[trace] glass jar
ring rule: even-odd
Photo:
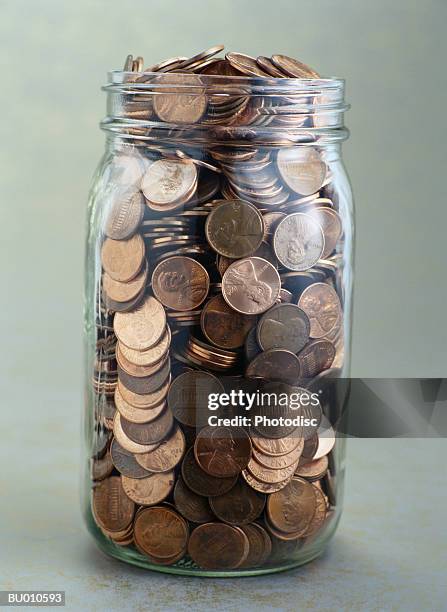
[[[343,127],[344,81],[337,79],[285,79],[187,74],[111,72],[107,86],[106,151],[95,176],[88,209],[85,309],[85,463],[83,507],[88,528],[103,552],[147,569],[181,574],[223,576],[253,575],[284,570],[307,562],[318,556],[334,533],[341,515],[344,467],[344,440],[335,434],[347,394],[334,391],[334,383],[349,376],[354,206],[339,147],[349,132]]]

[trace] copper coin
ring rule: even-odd
[[[233,349],[241,347],[244,343],[248,333],[257,320],[253,317],[235,312],[225,301],[220,294],[210,299],[203,308],[201,315],[201,328],[205,336],[210,342],[218,347],[225,349]]]
[[[246,467],[249,462],[251,454],[251,443],[250,438],[243,428],[235,427],[206,427],[199,432],[196,439],[194,447],[194,454],[197,461],[201,468],[209,474],[221,478],[234,476],[238,474]]]
[[[242,200],[225,200],[213,209],[206,220],[205,231],[208,242],[215,251],[224,256],[233,259],[243,258],[253,254],[261,244],[264,232],[264,226],[262,216],[255,206]]]
[[[171,74],[160,77],[160,82],[157,86],[157,95],[154,96],[154,110],[161,121],[176,124],[193,124],[199,121],[205,113],[207,106],[207,97],[205,94],[205,88],[200,77],[196,75],[179,73],[175,74]]]
[[[197,180],[197,170],[195,164],[189,160],[176,160],[162,159],[152,163],[148,168],[142,180],[141,188],[149,206],[154,205],[164,210],[171,210],[176,208],[188,200],[193,194],[196,188]]]
[[[205,68],[202,72],[202,74],[207,74],[223,76],[241,76],[242,73],[231,65],[229,61],[225,59],[222,59]]]
[[[142,395],[150,393],[154,391],[160,387],[168,377],[170,372],[170,361],[168,357],[163,363],[162,367],[156,372],[150,376],[140,377],[131,376],[124,371],[118,363],[118,375],[124,386],[134,392]]]
[[[143,175],[145,171],[150,164],[150,160],[139,153],[135,153],[131,154],[122,154],[114,155],[108,168],[107,180],[110,185],[114,185],[130,187],[131,186],[135,189],[139,187]]]
[[[295,475],[305,478],[310,481],[319,480],[324,476],[327,471],[328,467],[328,459],[326,455],[318,459],[313,460],[309,462],[304,465],[299,465],[295,471]]]
[[[305,312],[300,308],[288,303],[274,306],[261,317],[257,327],[257,339],[260,346],[263,350],[276,349],[282,349],[297,353],[303,348],[309,339],[310,327],[310,322]]]
[[[292,453],[301,447],[302,443],[301,438],[294,436],[279,438],[270,438],[259,435],[259,433],[252,428],[250,431],[250,437],[255,448],[259,450],[263,455],[267,455],[273,457],[277,457],[291,453]]]
[[[188,546],[188,553],[196,564],[203,569],[214,569],[219,570],[234,569],[240,566],[245,560],[248,555],[249,549],[249,542],[247,537],[242,530],[224,523],[207,523],[197,527],[191,534]]]
[[[140,234],[135,234],[127,240],[113,240],[109,238],[105,239],[101,248],[101,261],[103,269],[107,272],[110,277],[116,281],[123,282],[128,282],[138,275],[143,265],[145,254],[145,249],[144,242]]]
[[[209,290],[209,277],[207,271],[200,263],[189,257],[176,256],[167,258],[157,265],[152,275],[152,288],[154,293],[161,303],[168,307],[178,311],[188,311],[193,310],[199,306],[205,299]]]
[[[296,193],[306,197],[319,191],[325,181],[327,170],[326,164],[322,159],[318,151],[311,147],[291,147],[279,149],[277,159],[277,164],[279,172],[287,186]]]
[[[249,541],[249,552],[246,560],[238,567],[243,568],[248,568],[260,566],[265,554],[265,540],[261,532],[256,524],[249,524],[247,525],[241,525],[240,527],[247,537]]]
[[[132,499],[135,503],[147,506],[156,504],[167,498],[173,488],[175,480],[174,471],[155,474],[151,474],[145,478],[137,479],[124,476],[121,477],[123,488],[129,498]]]
[[[315,340],[307,345],[300,353],[298,357],[301,371],[301,377],[307,379],[313,378],[322,371],[330,368],[334,360],[336,351],[334,345],[327,340]]]
[[[181,469],[183,479],[186,485],[196,494],[208,497],[213,497],[217,495],[221,495],[229,491],[235,484],[237,480],[237,475],[224,478],[211,476],[200,467],[195,458],[193,448],[189,448],[183,460]]]
[[[144,198],[141,191],[129,190],[118,194],[114,200],[110,209],[107,213],[107,218],[105,226],[105,234],[110,238],[116,240],[125,240],[134,234],[142,220],[144,212]]]
[[[296,465],[301,455],[304,445],[304,439],[301,438],[299,444],[294,450],[287,454],[274,456],[265,454],[254,448],[253,451],[253,458],[257,464],[269,469],[285,469],[292,465]]]
[[[103,480],[109,476],[113,470],[113,465],[111,457],[110,452],[106,452],[102,458],[93,458],[91,462],[91,477],[93,481],[99,481]]]
[[[285,468],[275,469],[267,468],[260,464],[252,457],[249,462],[247,468],[250,473],[259,481],[269,484],[277,484],[285,481],[293,475],[297,466],[298,458],[295,463]]]
[[[299,380],[300,374],[300,363],[297,356],[292,352],[280,349],[271,349],[258,355],[251,361],[246,370],[246,376],[252,378],[263,378],[268,380],[277,381],[293,385]]]
[[[298,477],[293,477],[290,483],[280,491],[270,495],[267,501],[267,513],[270,521],[275,528],[285,533],[304,532],[310,525],[316,511],[317,501],[314,486],[303,479]]]
[[[235,525],[245,525],[254,521],[262,512],[264,508],[266,500],[265,495],[258,492],[246,484],[244,480],[240,478],[233,488],[228,492],[222,495],[213,497],[209,500],[210,506],[217,518],[227,523]]]
[[[299,271],[304,271],[314,266],[321,256],[324,248],[324,238],[322,230],[318,223],[309,215],[302,213],[294,213],[289,215],[278,224],[274,234],[273,243],[276,256],[283,266],[290,270]]]
[[[157,449],[149,453],[141,454],[136,456],[136,460],[141,466],[147,470],[155,473],[164,472],[171,470],[180,462],[184,454],[186,447],[185,437],[180,428],[176,425],[167,439],[161,442]]]
[[[305,440],[303,450],[299,462],[299,466],[303,465],[307,465],[308,463],[314,459],[315,454],[317,450],[319,441],[317,432],[314,435]]]
[[[154,298],[149,295],[145,300],[135,311],[126,313],[117,313],[114,318],[114,330],[117,337],[125,346],[137,351],[149,349],[159,342],[164,332],[166,324],[166,314],[161,304]]]
[[[167,408],[166,402],[162,402],[154,407],[146,408],[138,408],[126,402],[122,396],[117,385],[114,397],[117,410],[124,419],[133,423],[148,423],[158,418]]]
[[[280,221],[287,216],[285,213],[279,212],[268,212],[263,215],[264,227],[264,235],[263,240],[269,242],[273,236],[275,230]]]
[[[115,438],[112,442],[110,451],[112,462],[115,467],[122,475],[137,479],[139,478],[143,478],[149,475],[148,471],[144,469],[137,463],[134,455],[121,446],[119,444]]]
[[[113,279],[110,275],[105,272],[102,279],[103,283],[103,291],[107,294],[107,298],[112,301],[119,302],[131,302],[145,289],[148,273],[147,263],[138,275],[130,281],[124,283]]]
[[[338,242],[342,234],[342,223],[339,214],[331,208],[324,206],[326,207],[318,207],[308,212],[315,217],[317,221],[322,228],[325,240],[325,245],[322,258],[328,258],[335,249]]]
[[[317,486],[313,485],[317,503],[316,504],[316,511],[314,516],[310,524],[305,532],[304,537],[308,537],[314,534],[321,529],[325,522],[328,508],[326,499],[323,493]]]
[[[193,427],[204,420],[208,412],[208,403],[210,395],[223,393],[224,389],[220,381],[213,375],[207,372],[195,371],[187,371],[175,378],[170,385],[168,396],[168,404],[176,420],[182,424]]]
[[[131,349],[120,343],[118,343],[120,352],[126,360],[138,366],[151,366],[159,362],[166,355],[170,345],[171,339],[171,333],[168,325],[166,326],[166,330],[158,343],[152,347],[146,350],[139,351]]]
[[[291,480],[292,476],[285,480],[278,483],[265,483],[255,478],[248,470],[249,469],[244,469],[241,474],[244,479],[248,485],[257,491],[268,494],[270,494],[280,490],[286,486]]]
[[[279,70],[272,61],[271,59],[263,56],[259,56],[256,58],[256,62],[260,67],[263,71],[276,78],[283,78],[288,76]]]
[[[310,336],[313,338],[323,338],[333,330],[342,316],[340,301],[336,292],[330,285],[323,283],[314,283],[305,288],[298,301],[298,305],[308,316],[310,323]]]
[[[139,512],[135,520],[134,529],[135,539],[140,549],[150,556],[163,559],[173,557],[185,550],[187,544],[189,532],[187,523],[179,514],[172,509],[166,506],[155,506],[157,507],[146,508]]]
[[[252,526],[260,533],[263,538],[264,542],[264,548],[263,555],[259,563],[260,566],[267,562],[271,554],[272,550],[272,542],[270,536],[264,527],[258,523],[253,523]]]
[[[249,332],[246,337],[244,348],[245,357],[248,361],[252,361],[261,351],[261,349],[258,344],[256,336],[257,334],[256,327],[253,327]]]
[[[144,409],[149,408],[154,408],[160,404],[165,398],[168,392],[170,381],[170,377],[165,380],[162,385],[152,393],[140,395],[129,390],[124,386],[120,380],[118,380],[117,387],[123,399],[129,404],[138,408]]]
[[[268,77],[270,74],[264,70],[262,68],[257,62],[255,58],[241,53],[230,52],[226,54],[226,58],[232,66],[244,74],[250,76]]]
[[[121,417],[119,412],[117,411],[114,418],[113,427],[113,432],[116,439],[119,444],[128,451],[134,454],[146,453],[151,451],[155,449],[158,444],[151,444],[143,445],[135,442],[126,435],[122,428],[121,421]]]
[[[126,529],[132,521],[135,508],[134,502],[126,495],[119,476],[112,476],[97,484],[93,489],[92,504],[92,508],[95,517],[100,526],[109,531],[117,532]]]
[[[171,430],[173,425],[173,419],[172,412],[168,409],[163,412],[158,418],[148,423],[133,423],[122,417],[120,420],[122,429],[126,436],[134,442],[141,445],[151,445],[162,441],[168,434]]]
[[[320,426],[318,430],[318,446],[313,458],[316,460],[321,458],[329,454],[333,448],[335,444],[336,438],[335,433],[328,419],[324,415]]]
[[[123,354],[121,348],[122,345],[119,341],[116,346],[116,352],[117,368],[118,374],[122,371],[126,373],[128,376],[136,378],[145,378],[153,375],[160,371],[169,359],[167,352],[158,363],[156,363],[149,366],[136,365],[126,359]]]
[[[281,71],[285,72],[287,76],[304,79],[316,79],[320,78],[320,75],[310,67],[296,59],[283,55],[277,55],[272,55],[272,61]]]
[[[192,522],[199,524],[209,522],[213,520],[214,516],[212,512],[207,498],[195,493],[186,486],[181,476],[177,481],[174,490],[174,502],[177,509],[183,517]]]
[[[281,284],[278,272],[272,264],[265,260],[255,257],[235,261],[226,271],[222,279],[222,294],[227,303],[235,310],[243,314],[251,315],[260,314],[268,310],[275,302],[279,295]]]

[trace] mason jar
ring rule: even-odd
[[[335,532],[341,514],[344,471],[344,440],[336,434],[347,396],[335,384],[349,375],[353,238],[353,207],[351,191],[341,156],[341,144],[349,135],[344,126],[344,81],[334,78],[273,78],[222,73],[160,72],[149,72],[114,71],[108,75],[106,119],[100,124],[106,135],[106,149],[95,176],[88,208],[85,299],[85,391],[83,507],[87,527],[101,549],[113,557],[151,570],[190,575],[235,576],[276,572],[306,563],[319,555]]]

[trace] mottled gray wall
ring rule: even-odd
[[[61,414],[77,411],[81,358],[81,309],[85,204],[91,176],[103,148],[103,136],[97,126],[105,107],[105,96],[100,90],[107,68],[120,67],[127,53],[142,54],[149,63],[171,55],[192,54],[217,42],[243,52],[268,55],[277,51],[301,58],[324,73],[347,78],[347,99],[353,106],[346,119],[353,136],[345,146],[345,159],[351,175],[357,206],[357,240],[353,374],[368,376],[433,376],[445,374],[446,332],[445,228],[447,219],[444,188],[446,83],[445,75],[447,3],[443,0],[375,0],[371,2],[355,0],[239,0],[179,1],[155,0],[111,1],[11,0],[0,2],[1,92],[0,188],[2,199],[1,247],[2,323],[0,359],[10,401],[34,409],[28,402],[45,405],[50,395]]]

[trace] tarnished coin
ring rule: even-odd
[[[262,350],[259,346],[256,336],[257,332],[254,326],[249,332],[246,337],[244,348],[245,357],[248,361],[252,361]]]
[[[187,487],[180,475],[177,481],[173,492],[175,506],[182,516],[191,522],[199,524],[213,521],[215,517],[212,512],[207,498],[197,494]]]
[[[206,523],[197,527],[191,534],[188,545],[188,553],[196,564],[203,569],[216,569],[221,570],[237,568],[244,562],[248,555],[249,551],[249,540],[243,531],[236,527],[223,523]]]
[[[248,524],[246,525],[241,525],[240,527],[247,537],[249,541],[249,552],[246,560],[238,567],[243,568],[248,568],[260,566],[264,562],[265,548],[265,540],[257,524]]]
[[[313,338],[320,338],[324,337],[332,331],[337,324],[342,315],[340,301],[336,292],[331,286],[325,283],[313,283],[306,288],[301,295],[298,301],[298,305],[308,316],[310,323],[310,336]]]
[[[257,327],[257,339],[260,346],[263,350],[276,349],[282,349],[297,353],[303,348],[309,339],[310,327],[310,323],[306,313],[300,308],[292,304],[285,303],[274,306],[262,316]]]
[[[168,506],[157,506],[149,508],[145,508],[137,514],[134,525],[134,536],[138,547],[151,557],[159,558],[161,559],[174,557],[186,550],[189,532],[188,526],[185,520],[176,512]]]
[[[292,352],[280,349],[272,349],[262,352],[251,361],[246,370],[246,376],[252,378],[262,378],[267,380],[283,382],[292,385],[296,384],[300,376],[300,365],[299,358]]]
[[[116,407],[121,416],[128,421],[135,423],[148,423],[158,418],[167,408],[166,402],[162,402],[154,407],[141,409],[131,405],[122,397],[120,390],[117,385],[114,397]]]
[[[286,486],[291,480],[292,476],[285,480],[278,483],[266,483],[261,481],[254,477],[248,469],[244,469],[241,474],[244,479],[247,483],[251,487],[257,491],[267,494],[270,494],[280,490]]]
[[[115,198],[109,211],[108,210],[104,231],[107,237],[116,240],[123,240],[128,238],[135,233],[142,220],[144,212],[144,198],[140,190],[128,190],[118,194]]]
[[[278,272],[272,264],[260,258],[251,257],[235,261],[226,271],[222,280],[222,294],[227,303],[238,312],[249,315],[260,314],[268,310],[275,302],[279,295],[281,284]]]
[[[291,77],[305,79],[309,78],[312,79],[316,79],[320,78],[320,75],[310,67],[296,59],[283,55],[277,54],[272,56],[272,63],[287,75]]]
[[[263,240],[269,242],[270,242],[276,228],[279,222],[287,216],[285,213],[279,212],[268,212],[263,215],[264,227],[264,235]]]
[[[92,510],[99,525],[105,529],[112,532],[118,532],[126,529],[131,523],[133,518],[135,507],[134,503],[126,494],[119,476],[112,476],[97,484],[93,489],[92,500]]]
[[[236,312],[228,305],[220,294],[218,294],[209,300],[203,308],[201,316],[201,328],[205,336],[210,342],[218,347],[225,349],[233,349],[241,347],[244,343],[248,333],[257,320],[253,317]]]
[[[315,148],[298,146],[299,147],[281,148],[277,156],[277,165],[279,173],[288,187],[293,191],[303,196],[307,196],[318,192],[322,187],[326,177],[327,169],[326,163],[322,159],[319,153]]]
[[[161,77],[153,103],[155,112],[161,121],[176,124],[193,124],[199,121],[205,113],[207,106],[207,97],[205,93],[205,88],[200,76],[192,74],[174,73]]]
[[[116,313],[114,320],[114,330],[117,337],[124,345],[131,349],[139,351],[149,349],[159,342],[164,332],[166,325],[166,314],[161,304],[154,297],[150,296],[135,310],[127,313]]]
[[[130,281],[137,276],[141,269],[144,262],[145,254],[145,249],[144,242],[140,234],[135,234],[130,239],[124,240],[114,240],[106,238],[101,249],[101,261],[103,269],[113,280],[121,282],[126,282]]]
[[[114,418],[113,425],[113,432],[116,439],[119,444],[126,450],[134,454],[145,453],[155,450],[158,444],[152,444],[142,445],[135,442],[126,435],[122,428],[121,421],[121,417],[119,412],[117,411]]]
[[[175,256],[163,260],[156,267],[152,275],[152,288],[154,293],[162,304],[177,311],[188,311],[193,310],[199,306],[205,299],[209,290],[209,277],[205,268],[199,263],[192,258],[180,256]]]
[[[144,478],[139,479],[131,478],[124,476],[121,477],[123,488],[128,497],[138,504],[149,506],[159,503],[168,497],[174,485],[175,480],[174,471],[169,471],[150,475]]]
[[[316,497],[316,510],[313,518],[310,524],[307,528],[305,532],[304,537],[308,537],[316,533],[323,525],[326,519],[327,513],[327,504],[325,496],[321,490],[317,486],[313,485],[314,489],[314,493]]]
[[[186,444],[185,437],[181,429],[176,425],[168,438],[161,442],[157,449],[149,453],[141,454],[136,456],[136,460],[142,467],[151,472],[157,473],[172,470],[181,460],[186,448]]]
[[[161,210],[171,210],[176,208],[188,200],[194,193],[197,181],[197,170],[195,164],[189,160],[179,160],[161,159],[152,163],[146,171],[142,180],[141,189],[149,205],[154,205],[161,208]]]
[[[109,476],[113,470],[113,465],[111,457],[110,452],[106,452],[104,456],[100,458],[93,458],[91,462],[91,477],[93,481],[99,481],[103,480]]]
[[[243,428],[237,427],[206,427],[198,433],[194,446],[194,455],[200,467],[210,475],[221,478],[231,477],[238,474],[246,467],[249,462],[251,454],[251,443],[250,438]]]
[[[223,386],[217,377],[206,372],[191,370],[181,374],[172,381],[167,398],[168,404],[176,420],[182,424],[191,427],[195,427],[199,424],[206,421],[209,399],[212,394],[218,395],[224,392]]]
[[[309,215],[302,213],[294,213],[289,215],[279,223],[275,231],[273,241],[275,253],[280,263],[290,270],[299,271],[304,271],[314,266],[321,256],[324,248],[324,236],[321,228],[315,220]]]
[[[157,344],[150,348],[145,350],[139,351],[131,349],[120,343],[118,343],[119,349],[123,356],[130,362],[138,366],[152,366],[162,360],[162,358],[166,355],[170,345],[171,339],[171,333],[168,325],[163,335]]]
[[[135,393],[143,395],[146,394],[151,393],[160,387],[170,375],[170,361],[168,357],[162,364],[159,370],[157,370],[154,374],[143,377],[137,377],[129,375],[121,367],[118,363],[118,375],[124,386]]]
[[[173,418],[171,410],[165,410],[159,417],[148,423],[133,423],[122,417],[120,418],[121,427],[127,437],[138,444],[143,445],[152,445],[164,440],[173,427]]]
[[[327,455],[325,455],[318,459],[313,460],[309,462],[304,465],[299,465],[295,471],[295,475],[299,476],[306,479],[310,481],[318,480],[322,478],[327,471],[328,467],[328,460]]]
[[[285,533],[300,532],[305,532],[310,525],[316,511],[317,503],[315,488],[312,484],[301,478],[297,477],[293,477],[289,484],[280,491],[269,496],[266,508],[269,520],[275,528]]]
[[[170,378],[169,378],[157,389],[151,393],[141,395],[131,391],[124,386],[120,380],[118,380],[117,387],[121,395],[126,402],[137,408],[145,409],[148,408],[154,408],[162,402],[166,396],[169,390]]]
[[[132,478],[137,478],[135,479],[143,478],[149,475],[148,471],[139,465],[136,460],[134,454],[128,451],[119,444],[115,438],[111,443],[110,453],[113,464],[118,471],[123,475]]]
[[[234,525],[245,525],[252,522],[258,518],[264,509],[266,497],[247,485],[241,477],[230,491],[222,495],[210,498],[210,506],[216,517],[225,522]]]
[[[257,63],[256,59],[250,56],[240,53],[230,52],[226,54],[226,58],[232,66],[244,74],[250,76],[269,77],[270,73],[266,71]]]
[[[334,345],[327,340],[315,340],[308,344],[300,353],[298,357],[301,371],[301,377],[305,379],[309,379],[314,377],[321,372],[331,367],[335,357],[336,351]]]
[[[314,434],[314,435],[305,440],[303,450],[299,462],[299,466],[307,464],[314,459],[315,454],[317,450],[319,441],[317,433]]]
[[[144,289],[145,288],[148,274],[148,268],[146,263],[138,275],[130,281],[126,282],[122,282],[114,280],[105,271],[102,278],[103,282],[103,291],[107,294],[107,299],[118,302],[129,302],[139,296]]]
[[[235,484],[237,480],[237,475],[223,478],[212,476],[203,470],[196,461],[194,454],[194,449],[190,448],[183,459],[181,471],[183,479],[188,488],[197,494],[207,497],[213,497],[217,495],[221,495],[229,491]]]
[[[342,233],[342,223],[339,214],[331,208],[327,207],[318,207],[309,211],[309,214],[311,214],[322,228],[325,240],[324,250],[322,254],[322,258],[326,258],[330,256],[333,251],[334,251]]]
[[[242,200],[224,200],[213,209],[206,220],[205,231],[208,242],[215,251],[224,256],[233,259],[243,258],[253,254],[261,244],[264,232],[264,226],[262,216],[255,206]]]

